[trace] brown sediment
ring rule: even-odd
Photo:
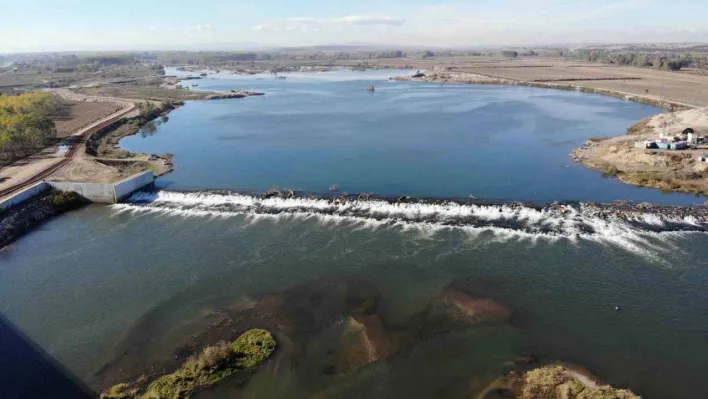
[[[259,328],[271,331],[283,342],[292,342],[282,355],[295,362],[310,351],[309,347],[315,342],[324,359],[322,374],[345,374],[354,372],[370,364],[388,359],[407,348],[413,348],[422,342],[452,332],[466,331],[471,328],[488,328],[490,323],[501,326],[508,319],[509,311],[504,305],[459,291],[452,295],[449,291],[461,284],[452,284],[444,289],[441,297],[455,296],[467,316],[459,319],[460,307],[454,303],[435,298],[431,307],[394,324],[381,312],[382,300],[375,283],[368,279],[356,278],[337,278],[313,281],[277,292],[238,301],[232,305],[197,316],[183,326],[159,325],[163,307],[156,308],[131,328],[117,348],[115,354],[96,374],[95,385],[104,390],[122,381],[134,381],[143,376],[150,380],[176,369],[191,355],[222,340],[232,340],[245,330]],[[156,348],[162,346],[167,337],[175,342],[169,350]]]

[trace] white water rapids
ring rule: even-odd
[[[639,209],[628,211],[611,211],[593,204],[557,205],[542,207],[530,207],[517,204],[495,205],[460,204],[453,202],[424,202],[408,203],[379,200],[346,200],[331,198],[263,198],[251,195],[222,192],[184,192],[158,191],[135,193],[127,202],[112,206],[119,212],[141,212],[187,216],[228,217],[243,215],[254,220],[266,218],[315,218],[324,223],[347,224],[373,228],[400,226],[404,228],[417,228],[425,230],[460,229],[472,234],[493,233],[497,240],[521,239],[554,241],[563,239],[575,242],[585,240],[616,246],[654,260],[659,260],[658,254],[679,249],[670,239],[686,234],[699,234],[708,232],[708,221],[702,217],[679,212],[659,213],[644,212]]]

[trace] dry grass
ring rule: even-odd
[[[97,87],[88,87],[77,90],[80,93],[88,95],[113,97],[133,99],[147,99],[156,100],[169,103],[178,103],[183,101],[203,99],[212,93],[201,91],[194,91],[179,89],[173,89],[162,87],[156,84],[111,84]]]
[[[55,125],[57,129],[57,137],[62,138],[67,137],[75,133],[80,129],[90,124],[106,117],[116,112],[122,108],[119,105],[108,102],[88,102],[63,100],[61,107],[61,116],[54,119]]]
[[[570,67],[561,65],[557,66],[534,67],[496,67],[464,68],[464,71],[474,73],[490,76],[503,79],[509,79],[527,81],[563,81],[570,80],[574,81],[581,80],[616,79],[636,78],[636,76],[630,76],[606,70],[608,68],[580,67]]]
[[[516,397],[523,399],[639,399],[641,398],[628,390],[615,388],[605,385],[598,385],[589,378],[567,369],[562,366],[546,366],[529,371],[522,375],[516,374],[509,378]]]

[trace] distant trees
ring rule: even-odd
[[[517,58],[519,54],[517,51],[510,51],[506,50],[508,51],[502,51],[501,53],[503,57],[510,58]]]
[[[704,68],[706,64],[706,57],[689,53],[668,52],[663,53],[622,50],[622,51],[598,49],[580,49],[572,51],[568,54],[568,58],[592,62],[597,62],[609,64],[638,66],[639,67],[650,67],[657,69],[677,71],[687,67]]]
[[[26,156],[35,152],[51,143],[56,137],[56,129],[51,117],[58,111],[58,101],[54,96],[48,93],[35,92],[14,96],[0,96],[0,161],[9,162]]]
[[[424,59],[431,58],[435,56],[435,55],[432,51],[428,50],[426,50],[421,54],[421,58]]]

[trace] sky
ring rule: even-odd
[[[447,47],[476,47],[598,43],[685,42],[708,42],[708,0],[380,0],[110,0],[0,0],[0,52],[104,50],[222,49],[362,43]]]

